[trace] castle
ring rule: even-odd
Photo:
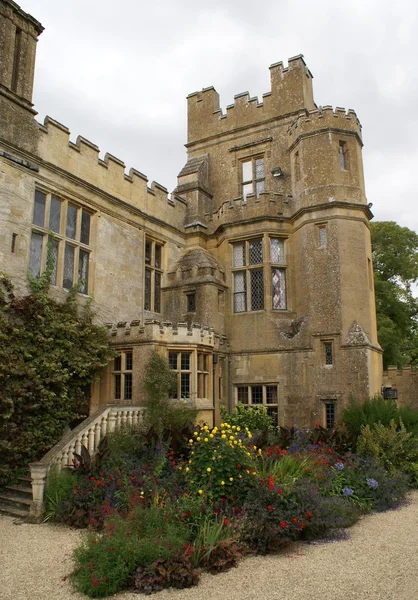
[[[271,90],[259,100],[242,92],[223,113],[213,86],[188,95],[187,163],[181,168],[176,189],[169,195],[166,188],[132,167],[128,172],[123,161],[108,153],[101,160],[96,144],[80,136],[71,142],[68,128],[47,116],[43,124],[36,122],[32,99],[36,45],[43,26],[11,0],[0,0],[0,269],[10,274],[19,293],[27,290],[28,268],[37,276],[45,269],[48,237],[56,260],[50,293],[62,300],[73,285],[80,281],[80,304],[92,295],[98,320],[109,327],[109,334],[119,354],[91,391],[90,411],[105,403],[143,405],[142,373],[153,348],[165,355],[179,382],[173,398],[193,400],[204,420],[213,424],[220,404],[264,405],[278,424],[312,425],[317,421],[332,427],[352,395],[360,399],[380,391],[382,382],[381,350],[377,338],[369,221],[372,217],[364,192],[361,125],[354,111],[314,104],[311,73],[301,55],[270,66]]]

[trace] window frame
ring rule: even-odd
[[[200,348],[169,347],[167,357],[168,363],[172,372],[176,373],[177,377],[177,381],[176,390],[170,394],[170,399],[174,401],[185,402],[203,401],[212,403],[213,387],[213,352]],[[187,376],[189,389],[188,396],[183,393],[183,376]],[[183,355],[189,355],[189,368],[183,368]],[[172,361],[175,356],[176,368],[173,368],[173,363]]]
[[[336,400],[322,400],[323,408],[323,421],[325,429],[331,429],[336,426],[337,418],[337,404]]]
[[[164,272],[163,267],[164,243],[146,234],[144,244],[144,271],[143,288],[144,292],[143,302],[144,310],[151,312],[160,314],[162,311],[162,281]],[[147,261],[147,244],[150,244],[151,249],[149,263]],[[157,249],[159,249],[159,260],[157,265]],[[149,279],[147,279],[147,273],[149,273]]]
[[[112,393],[113,401],[116,402],[132,401],[133,397],[133,348],[124,349],[117,348],[116,351],[119,354],[113,359],[111,372],[112,380]],[[118,368],[117,360],[120,359],[120,368]],[[119,398],[116,390],[119,387]],[[119,386],[116,385],[119,380]]]
[[[235,406],[239,403],[243,404],[245,407],[258,406],[263,406],[267,409],[268,415],[273,413],[277,416],[274,418],[276,427],[278,426],[279,414],[279,403],[280,397],[279,390],[280,384],[277,382],[255,382],[251,383],[234,383],[234,400]],[[254,388],[261,388],[261,402],[254,402]],[[275,402],[268,402],[268,390],[275,390]],[[244,397],[248,400],[243,402]],[[274,410],[269,410],[269,408]]]
[[[90,264],[92,252],[92,235],[94,224],[94,214],[91,209],[82,204],[42,188],[35,187],[34,204],[32,216],[30,245],[29,262],[28,268],[37,279],[45,270],[47,262],[48,246],[49,242],[56,247],[56,260],[51,285],[62,288],[67,291],[76,284],[84,281],[78,292],[84,295],[91,293],[92,284]],[[34,271],[32,261],[32,250],[34,236],[42,236],[42,243],[38,253],[39,265],[39,273]],[[65,284],[65,257],[66,247],[71,248],[72,253],[71,286]],[[74,207],[75,211],[74,238],[67,235],[68,206]],[[58,218],[55,222],[55,228],[51,229],[52,209],[54,201],[58,201],[60,205]],[[86,280],[80,280],[80,256],[87,256]],[[88,243],[82,241],[83,232],[82,225],[84,215],[89,215],[88,236]],[[37,210],[37,195],[43,195],[44,199],[42,218]]]
[[[256,154],[258,155],[243,158],[239,161],[240,175],[240,185],[242,201],[246,203],[247,195],[253,194],[257,199],[265,191],[266,171],[266,163],[264,154]],[[244,179],[244,165],[250,163],[251,165],[251,179]],[[257,161],[263,161],[263,177],[257,177]],[[245,188],[251,185],[251,191],[246,192]],[[258,189],[257,184],[262,184],[262,189]]]
[[[265,311],[265,289],[264,266],[265,247],[263,234],[242,240],[231,242],[232,252],[233,306],[233,310],[234,314]],[[260,296],[262,300],[262,308],[253,308],[255,300],[252,293],[253,285],[253,272],[262,272],[262,288]],[[261,241],[261,261],[258,262],[251,259],[251,243]],[[244,264],[236,266],[235,262],[234,247],[239,247],[240,245],[243,249],[242,255]],[[237,295],[243,296],[244,302],[243,301],[244,310],[236,310],[237,305],[236,301]],[[243,290],[237,292],[237,276],[242,275]]]

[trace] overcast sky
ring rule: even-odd
[[[186,95],[212,84],[220,94],[222,108],[233,102],[234,95],[246,90],[259,97],[270,89],[268,65],[302,53],[314,77],[314,91],[316,104],[339,106],[355,109],[363,126],[366,193],[376,220],[393,220],[418,232],[417,188],[418,183],[418,2],[414,0],[347,0],[343,3],[332,0],[213,0],[207,3],[196,0],[118,0],[17,0],[19,5],[46,26],[38,45],[34,100],[41,121],[48,115],[69,127],[73,141],[80,134],[98,145],[103,156],[107,151],[124,161],[128,169],[132,166],[172,190],[176,184],[176,177],[185,162],[186,122]]]

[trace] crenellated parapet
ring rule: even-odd
[[[245,201],[240,197],[226,201],[216,210],[206,216],[210,231],[215,230],[219,227],[228,224],[237,223],[254,219],[271,218],[280,219],[290,217],[294,210],[292,194],[271,193],[266,191],[261,193],[259,199],[253,194],[248,194]]]
[[[362,146],[361,124],[354,110],[338,107],[334,108],[331,106],[323,106],[313,110],[301,112],[288,128],[289,142],[290,148],[302,137],[317,133],[323,130],[336,130],[357,135],[360,143]]]
[[[234,96],[234,103],[226,107],[226,113],[221,111],[219,95],[214,87],[208,87],[199,92],[194,92],[187,97],[188,103],[188,145],[213,136],[233,131],[238,128],[255,125],[273,119],[297,112],[302,109],[311,110],[315,108],[312,87],[312,76],[301,54],[288,60],[288,66],[284,67],[281,61],[270,66],[271,91],[263,94],[261,103],[257,97],[251,97],[247,91]]]
[[[146,320],[142,323],[138,320],[129,322],[109,323],[105,325],[109,331],[113,345],[136,345],[144,343],[148,344],[152,343],[156,344],[171,345],[192,345],[203,346],[211,348],[215,351],[227,351],[227,340],[226,336],[217,334],[212,327],[204,326],[193,322],[190,326],[186,323],[178,323],[174,324],[169,321]]]
[[[400,369],[395,365],[389,365],[386,371],[383,371],[382,383],[383,387],[390,388],[397,391],[397,405],[404,406],[408,405],[418,410],[418,366],[405,365]]]
[[[74,142],[70,140],[70,131],[66,126],[47,116],[43,124],[39,124],[40,137],[39,144],[39,156],[50,167],[57,168],[106,194],[117,198],[139,209],[147,214],[167,221],[167,210],[173,210],[178,206],[179,215],[173,214],[171,218],[179,227],[183,223],[185,206],[181,198],[175,195],[170,195],[166,187],[154,181],[149,184],[147,176],[138,170],[133,168],[126,172],[126,165],[122,160],[109,153],[100,158],[100,149],[96,144],[79,135]]]

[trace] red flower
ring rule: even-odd
[[[292,518],[292,522],[296,524],[298,522],[297,519],[298,518]]]
[[[241,464],[237,464],[236,467],[237,469],[241,469]]]
[[[277,491],[277,492],[280,496],[283,492],[283,489],[281,488],[280,487]]]
[[[223,521],[224,526],[225,525],[228,525],[229,522],[228,519],[225,518]]]
[[[287,522],[285,521],[281,521],[280,523],[280,527],[284,529],[287,527]]]
[[[309,518],[312,516],[312,515],[311,511],[307,511],[306,515],[308,519]]]
[[[184,514],[184,517],[190,517],[190,513],[191,515],[190,511],[186,511]]]
[[[271,512],[275,509],[274,508],[272,505],[268,505],[270,506],[267,506],[268,511]]]

